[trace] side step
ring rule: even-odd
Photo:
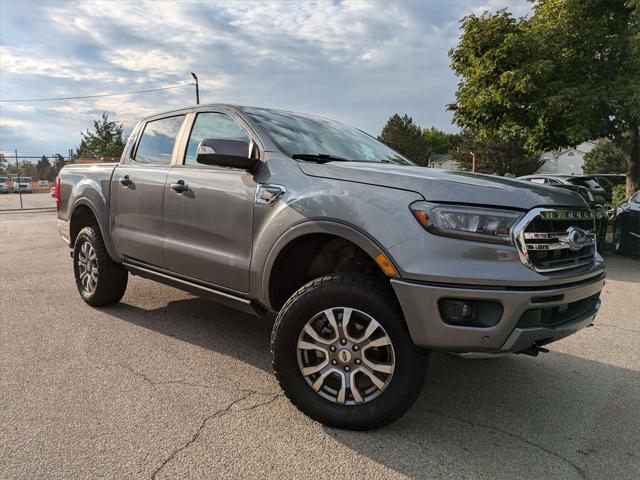
[[[224,305],[259,317],[263,316],[263,312],[255,305],[250,300],[203,285],[197,284],[181,278],[125,261],[123,265],[131,274],[156,281],[211,300]]]

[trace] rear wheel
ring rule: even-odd
[[[362,430],[380,427],[397,419],[409,409],[421,391],[426,371],[426,354],[413,345],[394,297],[387,284],[374,278],[350,275],[333,275],[317,279],[300,288],[289,300],[278,315],[272,335],[272,350],[274,370],[284,392],[296,407],[308,416],[327,425],[342,428]]]
[[[83,228],[79,233],[74,244],[74,251],[73,258],[76,283],[79,292],[85,302],[93,306],[105,306],[119,302],[126,290],[128,274],[125,268],[112,260],[107,251],[102,238],[96,227],[90,226]]]

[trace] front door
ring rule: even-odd
[[[159,267],[163,266],[163,246],[164,234],[163,203],[164,187],[172,159],[175,140],[186,115],[178,115],[147,122],[137,145],[130,155],[115,169],[112,181],[113,238],[118,252],[128,258]]]
[[[198,164],[196,158],[198,144],[205,138],[250,140],[250,136],[233,118],[226,114],[217,112],[199,112],[195,118],[184,154],[184,159],[170,169],[164,190],[165,228],[164,255],[167,269],[194,280],[240,292],[247,292],[249,288],[249,271],[252,249],[252,230],[253,210],[256,185],[252,173],[239,169]],[[183,185],[176,190],[175,185]]]

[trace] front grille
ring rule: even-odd
[[[524,263],[539,272],[550,272],[582,267],[592,264],[594,260],[596,249],[594,215],[589,209],[536,209],[526,216],[515,233],[516,241],[521,259]]]

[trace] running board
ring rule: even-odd
[[[193,294],[216,302],[235,309],[257,316],[261,316],[261,313],[250,300],[243,298],[202,285],[197,284],[174,276],[137,265],[124,261],[123,266],[133,275],[143,277]]]

